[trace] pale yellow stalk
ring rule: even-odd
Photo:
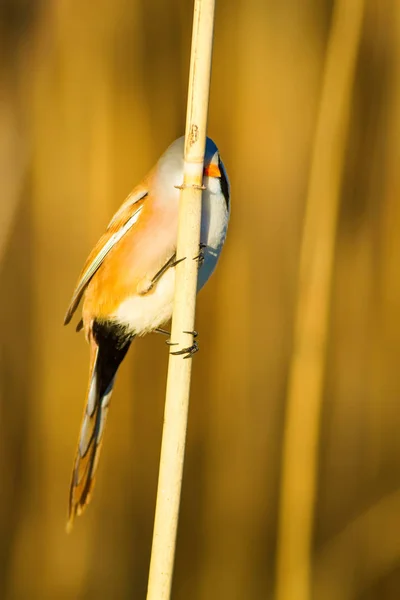
[[[184,179],[180,198],[177,258],[188,257],[176,267],[176,285],[172,323],[171,339],[180,345],[172,346],[172,351],[191,346],[193,342],[193,335],[186,332],[194,331],[198,261],[192,260],[199,253],[202,181],[210,82],[215,0],[195,0],[186,126]],[[147,600],[166,600],[170,598],[174,561],[187,425],[192,360],[170,354],[168,373],[161,454],[155,519],[147,596]]]

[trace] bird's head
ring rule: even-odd
[[[179,191],[177,188],[182,185],[183,181],[184,167],[184,142],[185,138],[182,136],[173,142],[168,148],[159,160],[157,167],[157,187],[162,188],[164,193],[166,190],[170,190],[172,196],[179,197]],[[209,138],[206,138],[206,143],[204,160],[203,183],[206,189],[210,192],[216,194],[223,193],[228,202],[229,196],[229,181],[217,147],[215,143]]]

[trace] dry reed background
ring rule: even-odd
[[[118,380],[93,504],[69,537],[64,534],[68,485],[87,377],[87,349],[82,337],[62,327],[63,315],[82,262],[120,202],[172,139],[183,133],[192,12],[192,3],[154,0],[99,0],[95,3],[72,0],[1,0],[0,5],[0,166],[1,180],[0,225],[1,296],[0,305],[0,464],[1,486],[0,599],[120,599],[145,597],[161,435],[167,351],[157,335],[136,342]],[[286,398],[292,348],[300,242],[333,1],[218,0],[209,132],[218,142],[231,177],[233,213],[227,246],[217,274],[199,299],[197,321],[202,349],[195,359],[186,465],[173,598],[196,600],[273,598]],[[398,600],[400,593],[400,445],[399,426],[400,276],[400,5],[397,0],[366,0],[352,95],[341,193],[318,445],[314,448],[317,473],[311,565],[313,600]],[[304,396],[302,418],[306,436],[310,406]],[[327,193],[325,180],[320,181],[322,204]]]

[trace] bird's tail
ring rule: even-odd
[[[118,325],[111,323],[101,323],[94,321],[89,333],[90,355],[90,363],[89,380],[86,403],[82,420],[78,444],[74,464],[70,488],[69,507],[69,516],[67,526],[67,531],[71,530],[75,516],[81,514],[90,501],[94,483],[109,405],[115,378],[118,368],[128,350],[133,337],[125,334]]]

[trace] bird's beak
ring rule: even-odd
[[[219,178],[221,177],[221,173],[219,167],[215,164],[211,163],[204,167],[204,175],[208,177]]]

